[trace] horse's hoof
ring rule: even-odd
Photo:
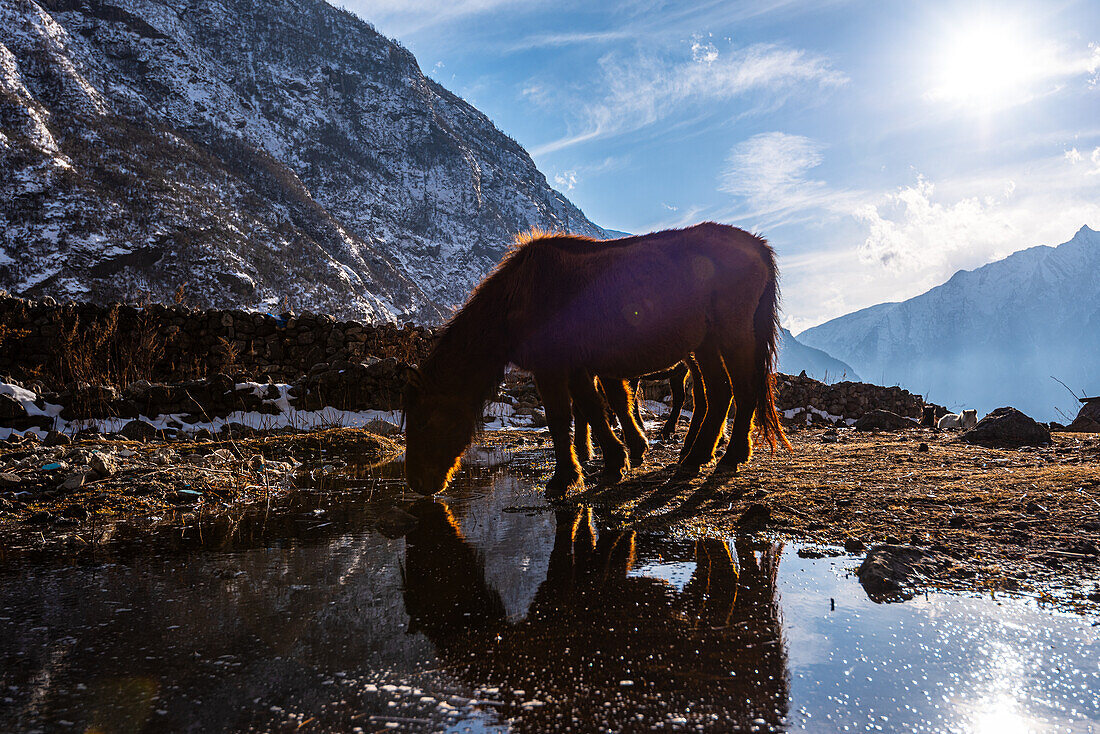
[[[703,466],[695,464],[681,463],[677,468],[673,476],[673,480],[689,480],[698,476]]]
[[[548,498],[555,499],[560,499],[572,492],[579,492],[585,489],[583,477],[579,475],[575,476],[560,476],[556,474],[547,482],[546,489],[546,494]]]
[[[607,486],[616,485],[622,481],[626,470],[624,468],[619,470],[611,469],[605,469],[600,475],[600,484]]]
[[[645,451],[635,452],[631,452],[630,459],[630,465],[633,469],[639,467],[643,464]]]
[[[724,477],[731,477],[738,474],[739,464],[726,464],[720,462],[716,467],[713,473],[715,476]]]

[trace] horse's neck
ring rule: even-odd
[[[484,314],[460,312],[447,329],[446,333],[425,365],[426,377],[442,389],[453,394],[469,394],[473,402],[482,402],[487,399],[499,384],[508,360],[509,349],[505,339],[504,326],[498,314]]]

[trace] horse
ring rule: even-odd
[[[626,450],[609,427],[593,382],[595,374],[623,380],[665,369],[693,354],[697,399],[680,463],[683,471],[697,471],[712,460],[732,405],[736,407],[731,440],[718,466],[732,471],[751,457],[753,417],[757,415],[759,435],[774,449],[780,441],[789,448],[774,405],[774,372],[777,341],[778,283],[774,252],[764,239],[731,226],[708,222],[691,227],[605,241],[571,235],[536,234],[520,240],[445,326],[431,353],[419,368],[410,368],[404,398],[406,422],[406,478],[411,489],[425,495],[442,491],[458,468],[463,451],[472,442],[485,401],[495,392],[509,362],[533,374],[544,406],[555,453],[555,470],[547,485],[547,495],[560,496],[585,486],[571,439],[571,407],[575,401],[590,422],[605,456],[604,482],[614,483],[628,467]]]
[[[652,380],[669,379],[672,400],[669,416],[659,431],[660,438],[667,440],[673,435],[681,413],[686,394],[686,379],[690,370],[685,362],[681,362],[669,369],[624,381],[605,377],[597,377],[597,382],[605,397],[623,432],[623,438],[630,452],[629,458],[631,466],[640,466],[648,444],[639,407],[640,397],[639,387],[641,379]],[[579,462],[584,463],[592,457],[592,447],[590,437],[590,425],[586,417],[574,405],[574,446]]]

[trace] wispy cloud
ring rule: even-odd
[[[531,10],[542,5],[544,0],[531,0],[520,5],[511,0],[414,0],[344,0],[343,6],[388,33],[401,36],[464,17],[511,9]]]
[[[778,132],[768,132],[755,135],[733,147],[719,176],[719,190],[734,196],[738,202],[736,208],[721,212],[721,217],[744,222],[753,228],[774,227],[818,216],[823,209],[836,214],[848,214],[866,197],[866,193],[833,187],[810,176],[810,171],[822,163],[824,146],[808,137]]]
[[[701,47],[701,53],[693,53],[697,58],[670,59],[654,55],[651,50],[639,51],[628,57],[615,53],[605,55],[599,62],[601,74],[597,88],[585,95],[589,102],[580,104],[581,118],[578,131],[534,148],[532,154],[538,156],[584,142],[635,131],[675,115],[697,112],[714,104],[757,92],[770,97],[769,103],[774,104],[795,89],[833,87],[846,84],[848,77],[833,67],[828,59],[805,51],[767,44],[759,44],[725,53]]]
[[[586,44],[603,44],[620,40],[636,38],[638,33],[630,30],[614,30],[612,31],[597,31],[537,34],[521,38],[503,47],[502,52],[511,53],[539,48],[552,48]]]

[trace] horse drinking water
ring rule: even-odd
[[[555,496],[584,486],[570,434],[572,404],[575,400],[591,424],[605,456],[604,481],[616,482],[628,465],[626,451],[609,426],[592,377],[621,380],[666,369],[694,354],[692,373],[699,387],[692,419],[680,458],[681,469],[695,471],[712,460],[732,405],[735,412],[730,442],[718,466],[729,471],[750,459],[754,413],[762,436],[773,448],[780,441],[789,447],[774,407],[773,370],[776,355],[778,287],[774,253],[763,239],[729,226],[706,222],[693,227],[607,241],[567,235],[534,235],[519,243],[478,287],[441,333],[434,349],[419,369],[411,370],[406,391],[406,471],[409,487],[425,495],[443,491],[473,437],[485,402],[497,388],[509,361],[532,373],[541,396],[557,462],[546,492]]]

